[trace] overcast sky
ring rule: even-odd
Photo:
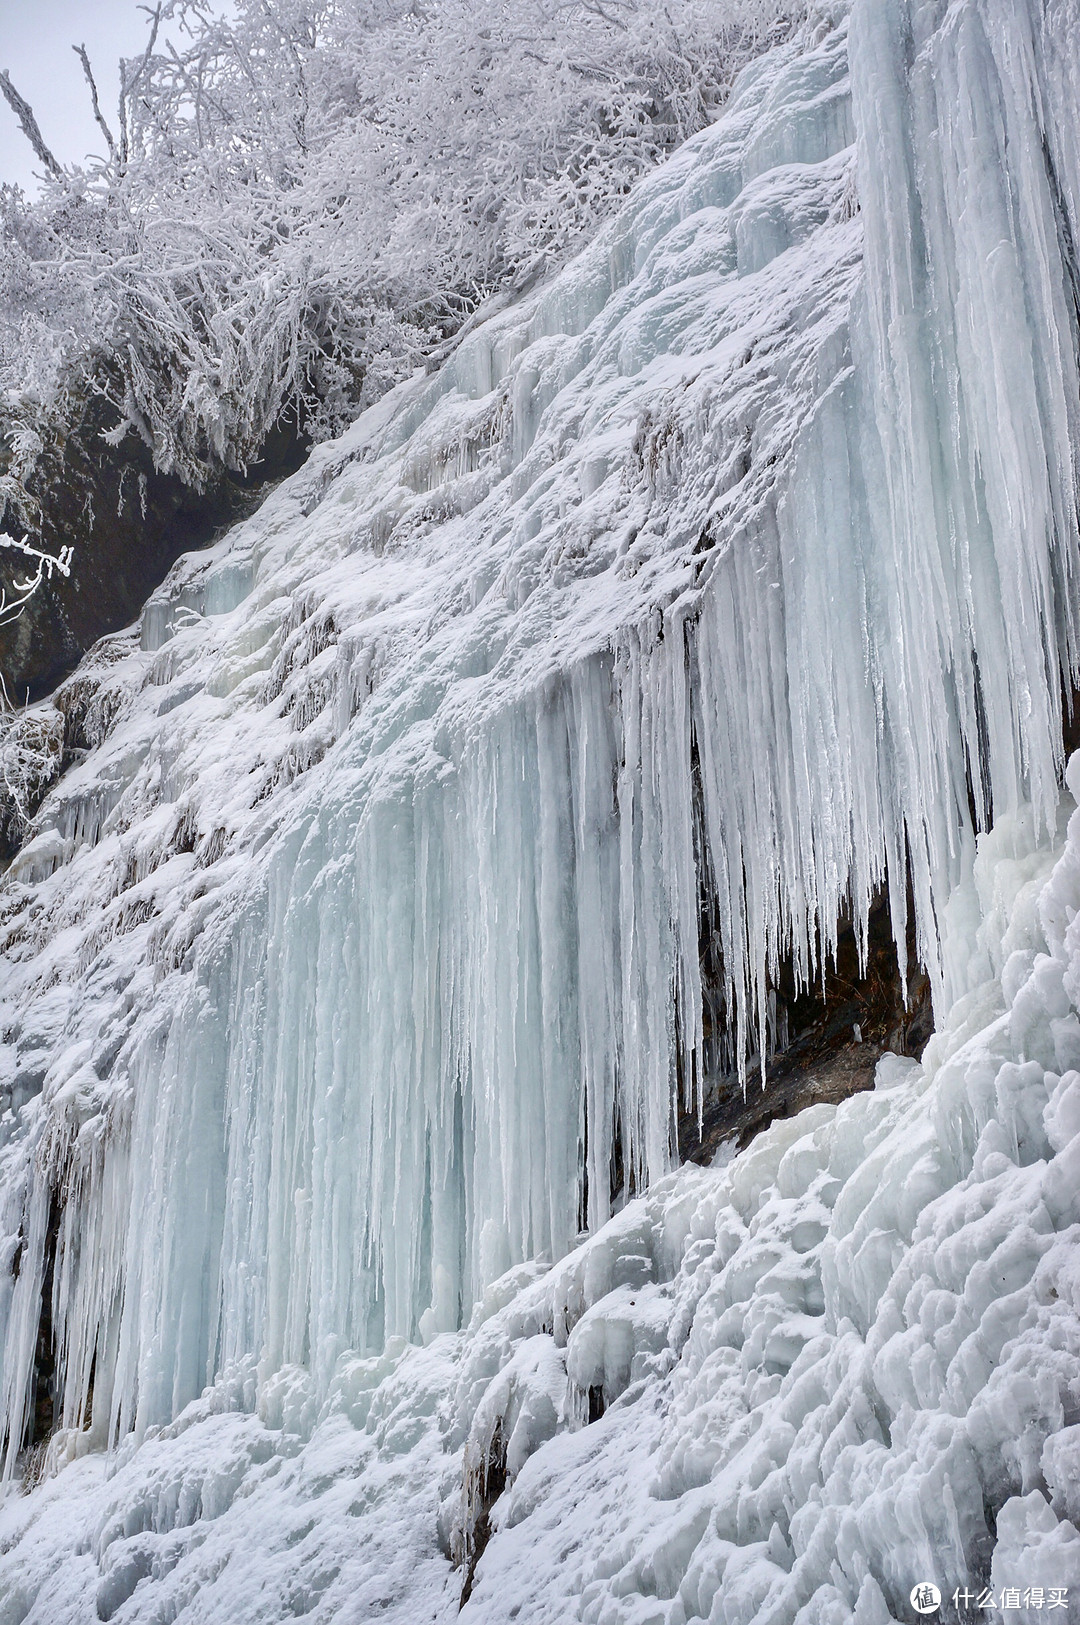
[[[101,153],[105,142],[93,118],[81,67],[70,46],[85,43],[91,59],[105,116],[115,131],[118,90],[117,62],[120,56],[133,56],[146,47],[148,21],[137,0],[0,0],[0,69],[7,69],[17,90],[32,104],[45,140],[61,163],[81,162],[89,152]],[[0,98],[0,181],[18,182],[28,189],[35,188],[34,171],[40,167],[7,104]]]

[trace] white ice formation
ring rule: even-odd
[[[378,1356],[341,1355],[323,1400],[310,1370],[287,1365],[269,1377],[251,1359],[236,1364],[174,1421],[106,1456],[88,1454],[0,1512],[0,1619],[4,1625],[264,1624],[292,1619],[398,1625],[569,1625],[885,1625],[915,1621],[907,1595],[920,1579],[952,1592],[1072,1593],[1063,1613],[966,1609],[960,1619],[1076,1621],[1080,1585],[1080,1022],[1080,814],[1073,813],[1067,843],[1038,843],[1030,813],[994,831],[951,906],[945,946],[970,986],[919,1063],[885,1060],[874,1091],[776,1123],[724,1168],[686,1167],[662,1179],[554,1266],[522,1264],[486,1290],[466,1328],[415,1347],[393,1338]],[[463,1581],[483,1516],[494,1526],[459,1616]],[[71,1434],[53,1442],[57,1461],[80,1454]]]
[[[1079,677],[1080,10],[1072,0],[859,0],[817,7],[805,29],[745,71],[722,118],[642,185],[589,252],[523,305],[476,325],[437,373],[401,386],[212,551],[181,562],[132,635],[105,640],[54,698],[81,759],[56,782],[0,888],[5,1114],[0,1122],[0,1378],[9,1476],[23,1469],[40,1338],[55,1342],[59,1432],[34,1470],[70,1465],[0,1513],[0,1623],[452,1619],[487,1529],[462,1619],[607,1625],[887,1625],[915,1582],[1080,1589],[1077,1186],[1080,1121],[1080,828],[1063,847],[1061,696]],[[780,962],[809,977],[847,907],[860,929],[883,882],[903,944],[908,879],[941,1029],[921,1067],[884,1062],[875,1091],[775,1126],[724,1169],[671,1171],[675,1112],[694,1108],[718,1056],[706,1043],[720,996],[736,1058],[753,1051]],[[640,1195],[609,1219],[613,1163]],[[702,933],[727,985],[702,986]]]

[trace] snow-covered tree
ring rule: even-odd
[[[136,431],[152,446],[158,464],[198,486],[214,466],[248,466],[274,424],[291,412],[311,435],[328,434],[429,355],[488,297],[522,288],[564,258],[642,171],[711,118],[738,66],[795,21],[786,0],[350,0],[238,0],[226,18],[207,0],[167,0],[154,11],[146,52],[122,66],[122,91],[115,121],[102,110],[89,61],[81,54],[102,133],[103,155],[77,169],[43,161],[47,181],[38,201],[8,190],[0,198],[0,373],[9,433],[43,436],[71,396],[103,390],[116,405],[115,439]],[[8,468],[9,499],[17,503],[19,481]]]

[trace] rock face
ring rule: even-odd
[[[12,703],[40,698],[68,674],[97,639],[130,623],[181,553],[205,546],[219,530],[248,512],[270,483],[297,468],[305,452],[296,432],[283,427],[266,447],[263,462],[245,477],[223,469],[207,491],[196,492],[176,478],[155,471],[150,450],[132,434],[116,448],[103,439],[115,416],[101,397],[92,397],[62,442],[46,447],[26,487],[42,514],[32,541],[54,555],[66,544],[75,548],[72,574],[42,583],[18,619],[0,627],[0,668]],[[23,573],[18,554],[0,554],[0,586]],[[0,513],[8,533],[22,534],[16,517]],[[0,474],[4,473],[5,455],[0,450]]]

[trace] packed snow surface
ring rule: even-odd
[[[401,385],[210,552],[181,562],[131,633],[106,640],[26,727],[74,752],[0,887],[5,1112],[0,1122],[0,1390],[9,1478],[65,1470],[4,1506],[0,1621],[451,1618],[470,1584],[464,1618],[658,1623],[906,1619],[913,1583],[1077,1587],[1077,1143],[1077,831],[1047,880],[1062,834],[1060,691],[1078,677],[1080,18],[1073,2],[862,0],[829,8],[743,73],[722,118],[637,189],[591,250],[521,305],[477,323],[436,373]],[[846,909],[860,930],[883,883],[903,945],[908,878],[942,1028],[921,1068],[885,1062],[875,1092],[775,1127],[725,1169],[672,1171],[674,1129],[721,1065],[752,1063],[780,962],[811,978]],[[28,1458],[40,1338],[55,1347],[56,1437]],[[610,1218],[615,1169],[634,1198]]]

